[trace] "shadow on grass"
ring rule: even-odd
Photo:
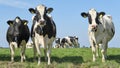
[[[114,60],[118,63],[120,63],[120,55],[109,55],[107,59],[110,60]]]
[[[55,56],[51,56],[51,62],[55,62],[60,63],[69,62],[75,64],[79,64],[83,62],[84,62],[82,57],[78,56],[66,56],[62,58],[57,57]],[[34,62],[33,59],[34,58],[27,58],[27,61],[30,62]],[[41,57],[41,62],[46,62],[48,61],[45,61],[45,57]],[[36,62],[37,60],[39,58],[36,58]]]
[[[11,61],[11,56],[7,54],[0,54],[0,61]],[[16,62],[20,61],[20,56],[15,56],[14,59],[15,63]]]
[[[67,56],[60,58],[55,56],[51,56],[51,61],[54,62],[54,61],[58,63],[71,62],[69,63],[78,64],[84,62],[82,57],[80,56]],[[11,56],[7,54],[0,54],[0,61],[11,61]],[[21,58],[20,56],[15,56],[14,59],[15,62],[20,62],[21,61],[20,57]],[[33,59],[33,57],[27,57],[26,55],[26,61],[29,62],[34,62]],[[46,62],[45,59],[45,57],[41,57],[41,62]],[[35,63],[37,61],[37,57],[36,59]]]
[[[52,59],[52,61],[54,61],[58,63],[69,62],[75,64],[79,64],[84,62],[82,57],[80,56],[67,56],[60,58],[54,56],[50,59]]]

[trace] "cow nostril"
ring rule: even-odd
[[[40,25],[44,25],[45,23],[46,22],[41,22]]]
[[[41,23],[44,23],[46,21],[44,20],[40,20]]]

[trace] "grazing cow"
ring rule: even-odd
[[[44,47],[45,59],[46,61],[48,58],[48,65],[51,64],[50,59],[51,50],[53,42],[56,36],[56,26],[53,20],[50,16],[47,15],[52,12],[53,8],[47,8],[46,6],[42,5],[38,5],[35,9],[31,8],[28,10],[33,14],[35,14],[32,19],[33,19],[33,23],[32,27],[31,31],[32,29],[31,34],[31,36],[33,41],[34,47],[34,59],[36,55],[36,50],[38,54],[38,66],[40,63],[40,58],[41,60],[40,56],[41,57],[40,45]]]
[[[92,49],[93,57],[93,61],[95,61],[97,56],[98,56],[99,46],[101,47],[102,61],[103,62],[105,62],[106,56],[107,58],[107,53],[108,43],[113,37],[115,33],[115,30],[114,25],[112,21],[112,17],[109,15],[105,15],[105,12],[98,12],[94,9],[90,9],[88,13],[83,12],[82,11],[81,16],[86,18],[87,17],[88,17],[89,23],[88,31],[90,44]]]
[[[66,37],[61,39],[61,43],[60,44],[63,48],[68,47],[75,47],[75,48],[79,47],[78,38],[77,36],[68,36]]]
[[[27,20],[23,20],[19,18],[21,17],[17,17],[13,20],[8,20],[7,22],[9,26],[9,29],[8,27],[6,38],[8,42],[10,47],[11,57],[11,62],[14,62],[14,57],[15,45],[17,47],[21,47],[21,61],[22,63],[25,59],[25,55],[26,43],[28,42],[30,34],[29,29],[27,25],[28,21]]]

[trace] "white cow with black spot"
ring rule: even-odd
[[[115,33],[115,30],[114,25],[112,19],[113,18],[109,15],[105,15],[105,12],[98,12],[94,9],[90,9],[88,13],[83,12],[82,11],[81,16],[85,18],[88,17],[89,24],[88,29],[89,39],[92,50],[93,56],[93,61],[95,61],[97,56],[98,56],[98,51],[99,45],[101,47],[102,61],[103,62],[105,62],[106,56],[107,58],[107,53],[108,43],[113,37]]]

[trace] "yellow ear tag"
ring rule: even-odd
[[[10,23],[10,27],[11,26],[14,24]]]
[[[24,25],[27,25],[27,22],[25,22]]]
[[[34,14],[34,11],[31,11],[32,14]]]
[[[83,17],[86,18],[85,14]]]
[[[102,14],[98,17],[102,18],[104,16]]]

